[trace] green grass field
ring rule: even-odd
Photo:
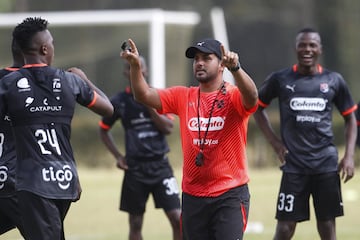
[[[127,214],[123,212],[118,211],[120,188],[123,173],[116,169],[88,169],[80,168],[79,172],[82,184],[83,192],[80,200],[72,205],[65,222],[66,240],[127,240],[128,228]],[[253,240],[268,240],[272,238],[276,222],[274,218],[275,204],[281,172],[274,168],[263,170],[250,169],[251,179],[250,185],[251,197],[251,203],[248,230],[244,239]],[[343,240],[356,240],[360,239],[359,215],[360,213],[360,177],[356,177],[342,186],[345,209],[345,217],[337,218],[337,231],[338,239]],[[155,210],[152,199],[148,202],[143,231],[144,240],[171,240],[170,226],[165,216],[161,210]],[[312,240],[319,239],[316,229],[313,212],[310,221],[298,224],[294,240]],[[0,239],[15,240],[22,239],[15,229],[1,236]],[[181,170],[177,168],[175,173],[180,183],[181,175]]]

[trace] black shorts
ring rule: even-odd
[[[243,239],[243,234],[246,227],[250,202],[250,196],[247,184],[230,190],[217,197],[195,197],[185,193],[183,193],[182,210],[182,231],[184,240],[228,240]]]
[[[15,196],[11,196],[13,197],[0,197],[0,235],[17,227],[18,223],[22,227],[20,219],[19,210],[17,206],[17,200]]]
[[[72,200],[52,199],[48,199],[34,194],[30,192],[24,191],[17,192],[19,204],[19,208],[22,215],[25,233],[25,239],[29,240],[50,239],[54,239],[61,240],[65,239],[64,234],[63,222],[68,211],[70,207]]]
[[[0,198],[0,235],[8,231],[17,227],[21,234],[23,234],[23,227],[20,216],[17,199],[16,196],[10,196],[8,197]]]
[[[0,235],[1,235],[15,228],[16,228],[16,226],[15,224],[9,216],[4,214],[1,211],[0,213]],[[2,204],[2,202],[0,199],[0,204]]]
[[[330,173],[311,175],[296,174],[290,173],[283,173],[281,183],[277,204],[276,219],[283,221],[293,221],[298,222],[305,221],[310,219],[309,198],[312,196],[314,208],[317,220],[324,221],[330,220],[343,215],[343,207],[341,191],[340,178],[337,172]]]
[[[166,212],[176,209],[180,209],[179,188],[176,179],[173,174],[170,168],[166,171],[166,174],[162,174],[149,180],[143,179],[139,179],[139,177],[127,171],[125,173],[122,186],[120,202],[120,210],[125,211],[131,214],[138,215],[142,215],[145,211],[146,203],[149,197],[150,193],[152,194],[156,208],[162,208]],[[153,180],[158,179],[155,181]]]

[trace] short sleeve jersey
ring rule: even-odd
[[[125,91],[117,94],[110,99],[114,107],[114,113],[112,117],[103,117],[100,126],[104,129],[109,129],[114,125],[116,121],[120,119],[125,132],[125,138],[126,142],[125,145],[126,157],[130,165],[137,163],[131,161],[141,161],[145,162],[149,160],[156,159],[161,160],[166,153],[170,151],[164,134],[157,129],[153,121],[147,108],[143,105],[136,102],[129,88]]]
[[[233,188],[247,183],[249,179],[247,170],[246,143],[247,129],[249,117],[256,109],[256,107],[249,110],[245,109],[241,100],[241,94],[238,88],[226,82],[225,87],[226,91],[220,90],[209,93],[199,92],[199,87],[181,87],[181,86],[158,90],[161,99],[162,107],[160,112],[177,114],[179,116],[183,155],[183,173],[182,188],[183,192],[194,196],[205,197],[216,197]],[[202,138],[204,144],[203,155],[203,165],[199,167],[195,163],[195,159],[199,152]],[[214,102],[214,107],[211,116],[209,115]],[[204,140],[204,135],[207,130],[207,135]]]
[[[42,64],[28,65],[16,72],[7,75],[0,82],[0,116],[4,116],[7,112],[10,118],[16,143],[17,162],[16,185],[17,190],[25,190],[44,197],[54,199],[76,199],[79,195],[79,181],[70,141],[71,123],[76,102],[84,106],[92,104],[95,98],[95,92],[80,78],[74,74]]]
[[[314,75],[302,75],[297,70],[297,64],[292,67],[272,73],[264,82],[259,91],[259,105],[266,107],[271,103],[272,99],[277,98],[279,103],[281,136],[284,143],[289,151],[286,159],[286,163],[282,168],[283,172],[311,174],[323,173],[337,171],[338,153],[333,141],[332,122],[332,110],[335,105],[340,113],[344,116],[353,112],[356,108],[346,84],[342,76],[338,73],[327,70],[318,65],[318,73]]]
[[[7,197],[11,196],[15,194],[15,184],[16,164],[16,160],[15,141],[12,132],[8,115],[6,115],[1,117],[0,124],[0,197]],[[0,70],[0,79],[6,75],[14,71],[18,70],[18,68],[5,68]]]

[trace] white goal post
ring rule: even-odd
[[[166,86],[165,81],[165,25],[169,24],[176,25],[197,25],[200,21],[200,15],[194,12],[178,11],[165,11],[161,9],[136,9],[132,10],[107,10],[85,11],[30,12],[12,13],[0,13],[0,28],[10,28],[14,27],[24,19],[31,16],[44,18],[50,22],[52,26],[103,26],[127,24],[137,23],[140,24],[149,24],[150,60],[150,81],[151,85],[157,88],[163,88]]]

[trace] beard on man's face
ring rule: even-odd
[[[205,83],[209,82],[212,78],[212,76],[210,76],[207,72],[203,71],[198,71],[193,75],[195,75],[195,79],[199,82],[201,83]]]
[[[196,78],[196,80],[200,83],[206,83],[210,81],[211,79],[208,77],[203,78],[205,77],[199,77],[201,78]]]

